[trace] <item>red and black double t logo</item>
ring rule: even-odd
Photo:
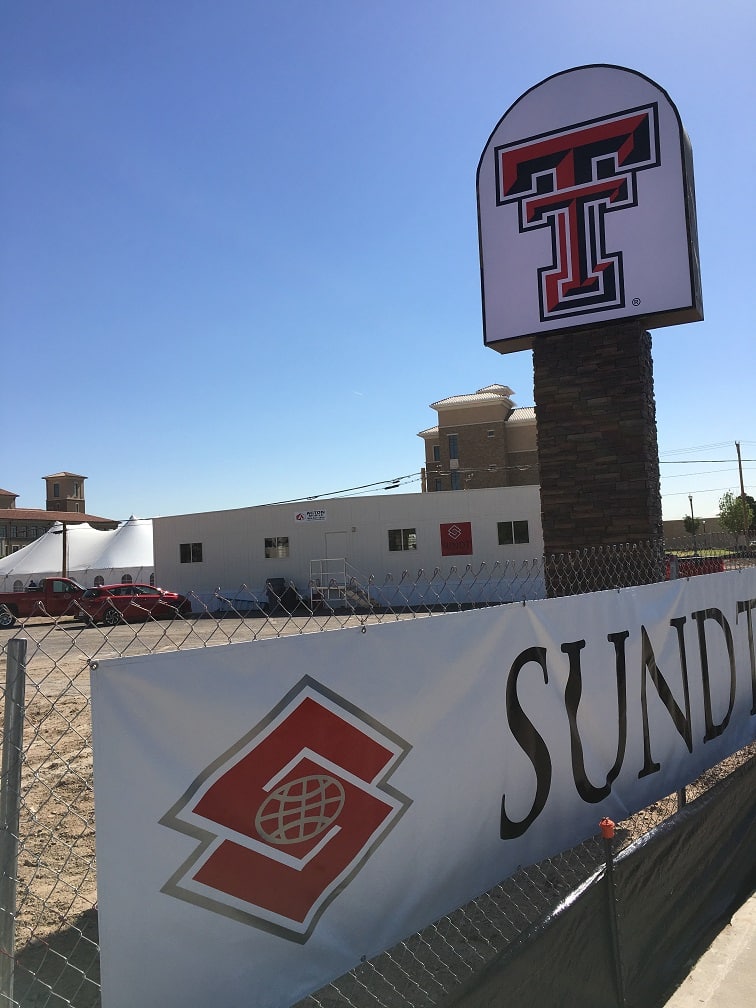
[[[658,118],[656,104],[651,104],[495,148],[497,206],[518,203],[520,233],[546,227],[551,230],[552,262],[538,271],[541,320],[545,321],[624,306],[624,288],[621,250],[606,250],[605,214],[637,205],[636,174],[659,165]]]

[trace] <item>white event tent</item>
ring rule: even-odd
[[[148,584],[154,576],[153,530],[151,519],[140,519],[132,517],[113,530],[103,531],[95,529],[86,523],[67,526],[64,538],[62,524],[57,522],[42,536],[27,546],[0,559],[0,591],[24,590],[31,580],[38,582],[41,577],[60,575],[63,569],[63,543],[65,537],[67,556],[66,568],[68,576],[86,587],[92,587],[95,582],[109,584],[129,580]]]

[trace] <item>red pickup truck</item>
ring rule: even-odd
[[[16,619],[37,616],[51,616],[56,617],[65,615],[80,618],[80,610],[76,603],[86,589],[72,579],[61,577],[49,577],[40,580],[38,585],[31,584],[26,590],[21,591],[0,593],[0,629],[6,629],[14,625]]]

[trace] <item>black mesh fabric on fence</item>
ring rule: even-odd
[[[742,762],[712,788],[616,854],[610,851],[611,865],[598,871],[558,908],[456,989],[442,1004],[445,1008],[480,1008],[499,1004],[536,1005],[551,1008],[661,1008],[718,931],[756,887],[753,853],[756,846],[756,748],[753,744]]]

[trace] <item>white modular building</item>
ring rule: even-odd
[[[198,608],[242,611],[271,603],[271,589],[277,597],[290,588],[305,602],[325,602],[334,607],[367,604],[391,607],[489,603],[544,596],[541,560],[543,549],[538,485],[427,494],[423,493],[336,498],[153,518],[155,567],[158,584],[194,597]]]

